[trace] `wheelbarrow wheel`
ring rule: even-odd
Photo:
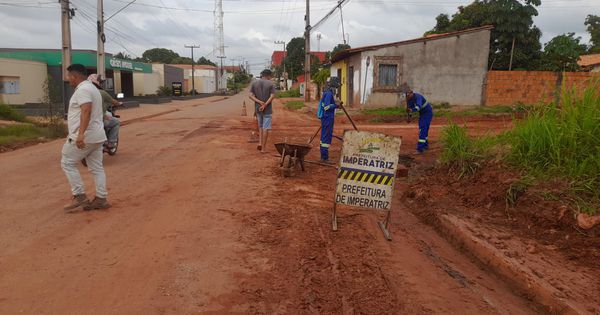
[[[284,165],[281,168],[283,178],[284,177],[288,177],[292,176],[292,171],[291,162],[292,164],[291,158],[289,155],[285,155],[287,156],[284,156],[282,165]]]

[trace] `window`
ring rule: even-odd
[[[378,85],[381,87],[395,87],[397,84],[397,74],[398,66],[395,64],[379,64],[379,80]]]
[[[402,81],[402,57],[398,56],[374,56],[374,92],[395,93],[399,92]]]
[[[0,94],[19,94],[20,87],[19,86],[19,78],[17,77],[0,77]]]

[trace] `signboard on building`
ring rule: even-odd
[[[387,226],[391,209],[393,193],[401,143],[401,139],[399,138],[379,133],[356,131],[344,132],[344,139],[338,172],[334,209],[334,230],[337,229],[336,216],[336,205],[339,204],[388,211],[388,217],[382,228],[389,240],[389,232],[387,232]]]
[[[172,82],[172,90],[173,96],[182,96],[183,94],[183,86],[182,82]]]
[[[152,69],[151,65],[139,62],[112,57],[106,60],[108,68],[116,70],[122,70],[139,72],[152,73]]]

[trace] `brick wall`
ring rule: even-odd
[[[578,90],[582,90],[591,84],[599,85],[600,74],[584,72],[567,72],[561,73],[545,71],[489,71],[487,75],[487,83],[485,101],[486,106],[507,105],[511,105],[517,103],[531,104],[541,102],[549,102],[553,101],[556,95],[556,91],[560,91],[562,84],[567,88],[571,88],[575,85]]]

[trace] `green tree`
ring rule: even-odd
[[[170,63],[173,64],[186,64],[191,65],[192,63],[192,59],[188,57],[183,57],[179,56],[173,59],[172,59]]]
[[[581,37],[575,37],[575,33],[569,33],[554,37],[552,40],[545,44],[544,51],[542,57],[542,67],[544,70],[557,71],[576,71],[580,68],[577,62],[581,54],[586,52],[586,45],[580,43]]]
[[[351,46],[347,44],[337,44],[333,49],[330,54],[331,58],[337,54],[337,53],[351,48]]]
[[[146,62],[156,62],[168,64],[172,63],[175,59],[181,57],[177,53],[169,49],[161,48],[154,48],[145,51],[142,55],[142,59]]]
[[[588,15],[585,21],[585,25],[587,26],[587,30],[591,36],[591,45],[589,49],[589,53],[600,53],[600,16],[596,15]]]
[[[316,74],[320,69],[322,67],[322,63],[319,58],[313,55],[311,55],[311,65],[310,63],[311,68],[310,70],[311,76]]]
[[[199,58],[197,62],[197,64],[202,65],[208,65],[217,66],[217,64],[208,59],[203,56],[204,57]]]
[[[436,25],[432,30],[425,33],[425,35],[440,33],[446,32],[450,27],[450,17],[446,14],[441,14],[436,17]]]
[[[122,59],[126,59],[130,60],[133,58],[130,55],[124,52],[120,52],[113,56],[116,58]]]
[[[305,42],[303,37],[297,37],[290,40],[286,47],[286,59],[285,57],[286,70],[288,73],[290,79],[294,79],[300,74],[304,73]]]
[[[512,44],[514,39],[515,46],[512,68],[533,69],[538,68],[541,55],[541,46],[540,42],[541,32],[533,23],[533,17],[538,15],[536,7],[541,4],[541,0],[476,0],[472,4],[459,7],[457,12],[448,20],[442,15],[438,15],[436,26],[427,34],[445,33],[493,24],[494,28],[491,32],[491,37],[489,63],[495,69],[508,69],[509,67]]]
[[[327,80],[330,76],[330,69],[328,68],[322,68],[312,77],[313,81],[317,84],[317,98],[321,98],[321,90],[327,81]]]

